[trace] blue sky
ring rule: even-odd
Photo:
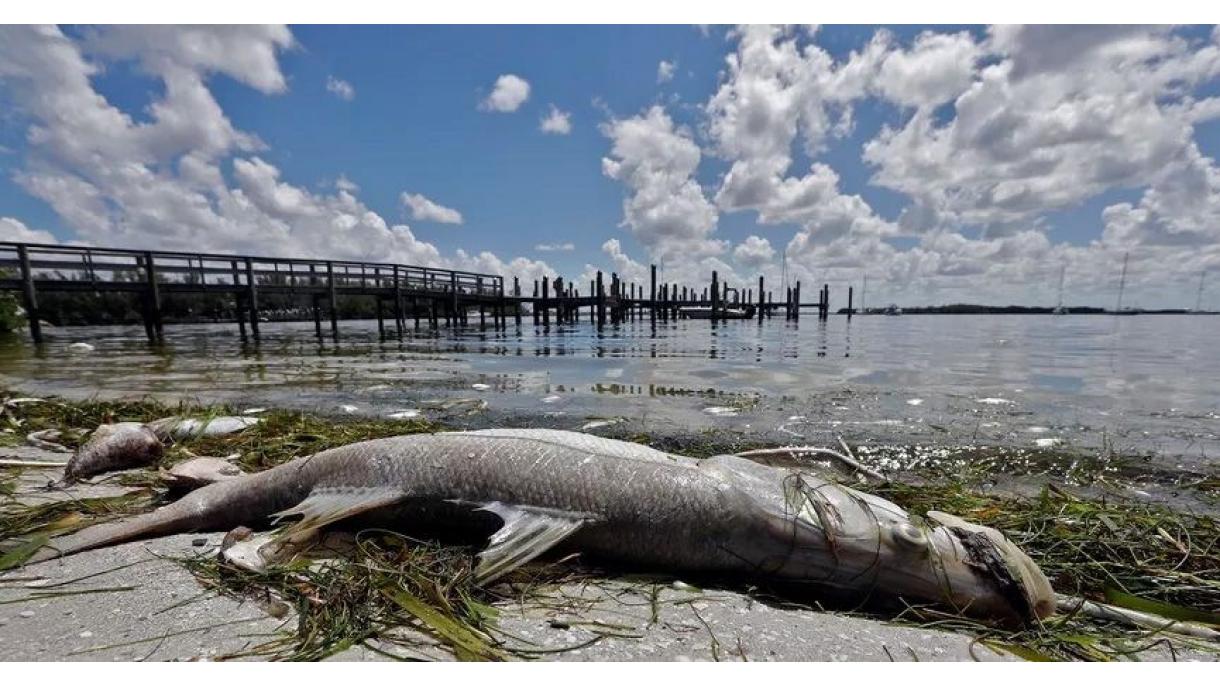
[[[71,49],[92,69],[87,82],[108,106],[131,117],[131,129],[157,124],[153,106],[168,101],[166,61],[192,71],[234,129],[262,141],[255,149],[231,142],[205,155],[229,188],[255,195],[236,175],[237,160],[257,158],[275,168],[280,183],[319,196],[332,196],[339,176],[359,186],[358,201],[390,225],[408,225],[414,241],[432,246],[441,257],[488,250],[506,263],[517,256],[575,278],[591,265],[608,268],[607,240],[616,238],[633,265],[691,254],[690,274],[718,264],[744,279],[774,268],[785,245],[803,270],[832,279],[855,279],[866,270],[913,293],[974,288],[945,275],[970,272],[1018,300],[1034,292],[1013,287],[1038,278],[1025,266],[985,264],[1019,252],[1026,261],[1093,263],[1082,251],[1110,236],[1112,252],[1189,235],[1193,251],[1215,242],[1215,233],[1199,234],[1197,217],[1153,217],[1142,208],[1173,213],[1148,190],[1165,183],[1170,159],[1206,180],[1220,149],[1220,121],[1209,113],[1186,123],[1175,112],[1220,95],[1220,62],[1194,65],[1217,46],[1210,26],[1151,31],[1159,47],[1131,58],[1131,35],[1104,36],[1097,56],[1064,59],[1064,75],[1111,69],[1129,59],[1150,71],[1165,63],[1189,76],[1167,78],[1146,95],[1165,121],[1164,141],[1177,140],[1182,151],[1152,155],[1136,169],[1101,173],[1077,194],[1041,188],[1017,214],[974,197],[998,192],[987,164],[995,152],[964,148],[944,154],[933,173],[944,174],[925,197],[908,163],[898,145],[884,145],[870,161],[863,150],[889,131],[904,131],[923,107],[944,132],[959,122],[957,102],[986,79],[988,66],[1021,63],[1022,53],[1062,37],[1031,35],[994,36],[986,27],[823,27],[814,34],[796,28],[767,35],[683,26],[515,27],[291,26],[291,47],[264,35],[249,37],[250,46],[269,45],[274,61],[243,63],[189,53],[190,39],[159,34],[160,44],[130,29],[113,36],[107,29],[68,27],[38,49]],[[0,215],[60,240],[159,242],[155,230],[135,231],[127,196],[49,145],[31,138],[33,129],[59,125],[34,105],[53,79],[30,77],[31,66],[5,66],[0,49]],[[623,202],[647,197],[651,190],[606,173],[603,159],[634,164],[611,153],[619,138],[606,129],[614,122],[641,120],[658,105],[664,114],[661,144],[694,145],[701,157],[691,175],[702,212],[714,214],[713,227],[647,225],[647,210],[630,217]],[[777,82],[792,93],[763,104],[774,117],[802,116],[781,108],[786,98],[822,99],[831,124],[846,107],[853,125],[834,133],[807,133],[808,118],[794,124],[796,133],[764,157],[725,149],[758,147],[714,130],[762,83],[769,94]],[[783,208],[777,185],[771,197],[726,201],[725,178],[731,169],[780,168],[773,181],[812,182],[806,175],[814,163],[828,166],[837,179],[812,208]],[[31,179],[50,169],[47,177],[83,179],[105,197],[106,216],[95,224]],[[1122,158],[1141,136],[1117,116],[1099,136],[1112,138],[1109,148],[1085,148],[1046,168],[1046,178],[1062,173],[1064,187],[1072,185],[1078,158],[1092,154]],[[748,44],[791,47],[796,86],[783,73],[728,69],[725,58],[745,52]],[[1090,100],[1095,104],[1125,94],[1123,83],[1093,94],[1086,82],[1064,90],[1062,102],[1034,106],[1011,129],[1029,125],[1036,149],[1039,116]],[[479,107],[505,73],[529,81],[529,97],[512,112]],[[406,191],[462,213],[461,225],[414,217],[400,198]],[[871,76],[833,91],[808,86],[863,60],[872,45]],[[136,155],[150,175],[174,177],[182,148],[161,160]],[[546,135],[538,127],[553,106],[569,114],[570,134]],[[775,255],[751,260],[733,251],[752,235],[765,239]],[[255,88],[243,75],[254,69],[278,71],[285,89]],[[935,206],[935,218],[912,230],[899,219],[912,205]],[[961,82],[935,101],[905,91],[925,82],[937,90],[952,77]],[[1209,247],[1183,271],[1183,279],[1220,259]],[[966,50],[966,73],[955,77],[949,47]],[[327,89],[328,80],[346,81],[354,95],[346,100]],[[824,209],[856,196],[863,202],[828,218]],[[919,142],[930,155],[944,148],[938,146],[934,127]],[[571,252],[538,252],[536,244],[570,242]],[[658,83],[658,64],[675,63],[672,80]],[[979,166],[966,178],[959,178],[954,159]],[[923,47],[928,37],[945,37],[945,52]],[[971,240],[944,253],[948,234]],[[718,110],[709,103],[720,92],[729,104]],[[1049,141],[1042,152],[1051,156],[1063,143]],[[656,205],[644,209],[677,213],[680,208]],[[829,59],[800,59],[813,49]],[[199,191],[216,208],[224,199]],[[1201,205],[1218,202],[1205,188]],[[905,59],[905,72],[885,69]],[[311,252],[328,250],[324,239]]]

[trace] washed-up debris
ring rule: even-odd
[[[63,445],[59,442],[62,437],[62,432],[55,429],[48,429],[29,433],[26,437],[26,443],[30,445],[47,451],[68,453],[72,450]]]
[[[478,391],[485,391],[490,389],[491,387],[490,385],[483,383],[475,383],[471,385],[471,389]]]
[[[735,417],[739,415],[739,409],[735,407],[723,406],[713,406],[702,409],[704,413],[712,416],[721,417]]]
[[[168,438],[181,439],[222,436],[239,433],[259,423],[262,419],[255,417],[221,416],[204,419],[172,417],[151,422],[147,425],[163,440]]]
[[[69,483],[107,472],[155,464],[161,458],[163,451],[161,440],[151,428],[138,422],[122,422],[113,424],[104,424],[94,431],[69,462],[65,470],[64,480]]]
[[[996,405],[1015,404],[1014,401],[1002,398],[994,397],[986,397],[984,398],[976,399],[976,402],[983,404]]]
[[[918,406],[924,404],[924,399],[920,398],[907,399],[906,404],[910,406]]]
[[[349,404],[342,404],[337,407],[342,411],[347,414],[353,414],[359,412],[359,407]]]
[[[1058,438],[1048,437],[1046,438],[1039,438],[1034,440],[1033,443],[1040,448],[1052,448],[1062,443],[1062,439]]]
[[[268,408],[260,407],[246,409],[241,413],[244,415],[255,415],[263,413],[267,411]]]
[[[409,408],[391,412],[386,415],[387,419],[400,420],[417,419],[421,417],[422,413],[419,409]]]
[[[95,347],[89,343],[81,342],[77,342],[67,345],[67,351],[74,353],[86,353],[94,351]]]
[[[540,402],[547,404],[551,404],[556,403],[562,400],[562,397],[558,395],[549,395],[541,398]]]
[[[167,471],[162,471],[161,477],[171,488],[192,490],[214,483],[241,477],[244,473],[240,468],[226,459],[210,457],[197,457],[190,460],[176,464]],[[234,454],[233,460],[241,456]]]
[[[598,419],[587,422],[580,427],[580,431],[589,431],[595,429],[613,425],[621,423],[626,420],[622,418],[613,418],[611,419]]]

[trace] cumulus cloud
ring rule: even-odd
[[[344,101],[350,101],[354,99],[355,95],[355,89],[349,82],[332,76],[328,76],[326,84],[327,91]]]
[[[1213,115],[1208,104],[1197,110],[1187,94],[1192,86],[1220,76],[1220,45],[1194,43],[1172,33],[1169,27],[1118,27],[995,27],[973,53],[990,56],[954,102],[953,118],[940,122],[925,102],[902,127],[887,128],[865,146],[864,158],[878,169],[873,182],[911,196],[940,223],[983,226],[996,232],[1017,228],[1047,212],[1076,205],[1109,189],[1149,186],[1191,155],[1193,122]],[[962,83],[956,76],[945,81]],[[952,71],[945,62],[941,72]]]
[[[410,209],[412,218],[416,220],[450,224],[462,224],[464,219],[458,210],[441,205],[421,194],[414,194],[403,192],[400,197],[401,203]]]
[[[816,31],[744,26],[730,34],[736,42],[717,89],[703,107],[712,152],[729,163],[713,198],[722,213],[752,211],[761,225],[798,227],[785,249],[792,278],[858,280],[866,273],[913,296],[1026,300],[1056,279],[1061,263],[1083,283],[1078,292],[1113,287],[1113,271],[1127,249],[1142,248],[1132,259],[1133,278],[1168,256],[1180,268],[1166,280],[1197,279],[1198,270],[1220,263],[1220,178],[1215,161],[1201,153],[1192,133],[1195,124],[1220,117],[1220,102],[1195,90],[1220,76],[1220,46],[1214,38],[1186,38],[1170,27],[994,27],[981,37],[967,32],[925,32],[904,43],[882,29],[856,51],[836,60],[818,44]],[[872,181],[909,199],[895,222],[880,217],[861,196],[844,192],[837,172],[819,157],[831,140],[854,131],[853,107],[867,98],[897,105],[899,116],[863,145],[863,159],[876,170]],[[1111,204],[1098,219],[1104,233],[1088,245],[1053,245],[1045,238],[1047,215],[1112,190],[1142,189],[1139,201]],[[794,169],[793,150],[800,147],[813,161],[806,170]],[[758,256],[756,268],[769,273],[776,266]],[[917,239],[904,249],[892,240],[900,236]]]
[[[473,268],[508,275],[517,270],[532,274],[549,269],[545,263],[521,258],[506,261],[490,253],[443,255],[434,245],[418,239],[406,224],[391,224],[356,197],[357,187],[341,176],[331,192],[314,192],[286,178],[286,174],[259,153],[267,147],[253,134],[236,128],[212,95],[206,80],[219,72],[268,95],[285,91],[287,82],[279,68],[277,55],[295,43],[285,27],[119,27],[90,30],[78,41],[54,27],[0,27],[0,86],[29,122],[25,160],[13,177],[26,191],[48,203],[80,241],[99,245],[388,261],[439,267]],[[165,86],[137,122],[92,87],[91,78],[114,60],[130,60]],[[25,236],[28,229],[6,219],[4,233]],[[439,205],[430,209],[444,220],[456,218]]]
[[[513,74],[506,74],[498,77],[491,93],[480,105],[481,110],[498,112],[514,112],[529,98],[531,87],[527,80]]]
[[[657,70],[657,83],[660,84],[671,81],[674,77],[677,65],[674,61],[661,60],[658,65]]]
[[[733,251],[734,260],[745,267],[752,269],[758,269],[772,262],[775,255],[775,251],[768,240],[752,234],[744,241],[736,246]]]
[[[564,242],[562,243],[541,243],[534,246],[535,251],[542,252],[571,252],[575,250],[575,245],[571,242]]]
[[[571,118],[571,113],[562,111],[559,108],[552,104],[547,115],[540,122],[540,130],[545,134],[566,135],[570,133],[572,129]]]
[[[602,172],[608,177],[622,182],[630,192],[623,204],[624,224],[656,259],[685,260],[722,253],[726,245],[712,237],[718,218],[717,210],[705,196],[694,175],[701,159],[701,151],[688,130],[677,125],[659,104],[636,116],[608,121],[601,126],[602,133],[612,142],[610,155],[602,160]]]

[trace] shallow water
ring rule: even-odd
[[[590,324],[522,328],[407,331],[402,339],[378,340],[375,321],[341,322],[342,340],[317,342],[312,323],[263,323],[261,345],[243,344],[233,324],[167,325],[165,346],[149,347],[140,327],[76,327],[49,330],[47,344],[36,350],[23,336],[0,340],[0,383],[29,393],[111,397],[151,396],[380,414],[420,408],[426,416],[439,399],[485,400],[487,418],[576,428],[608,418],[625,417],[645,428],[689,431],[714,427],[823,440],[840,434],[854,441],[936,443],[970,442],[1044,448],[1111,446],[1123,451],[1156,453],[1168,466],[1209,464],[1220,451],[1220,316],[932,316],[803,318],[801,322],[732,321],[713,326],[709,321],[631,322],[599,331]],[[81,355],[66,348],[81,340],[97,348]]]

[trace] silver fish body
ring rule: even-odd
[[[133,422],[100,425],[74,455],[65,469],[64,481],[71,482],[107,472],[146,466],[156,463],[162,455],[163,447],[155,433],[145,425]]]
[[[768,467],[732,455],[699,460],[672,455],[640,445],[565,431],[507,429],[406,436],[367,441],[329,450],[258,473],[207,486],[162,509],[124,521],[99,525],[52,542],[55,551],[41,553],[41,559],[148,535],[256,524],[275,514],[302,516],[285,537],[357,514],[390,513],[408,523],[438,531],[484,525],[498,517],[502,525],[480,557],[482,578],[492,578],[550,548],[561,547],[645,569],[734,574],[759,579],[804,582],[816,589],[862,592],[913,603],[937,603],[974,616],[1005,621],[1028,621],[1054,612],[1054,596],[1037,566],[998,532],[956,520],[937,526],[913,519],[893,503],[798,472]]]

